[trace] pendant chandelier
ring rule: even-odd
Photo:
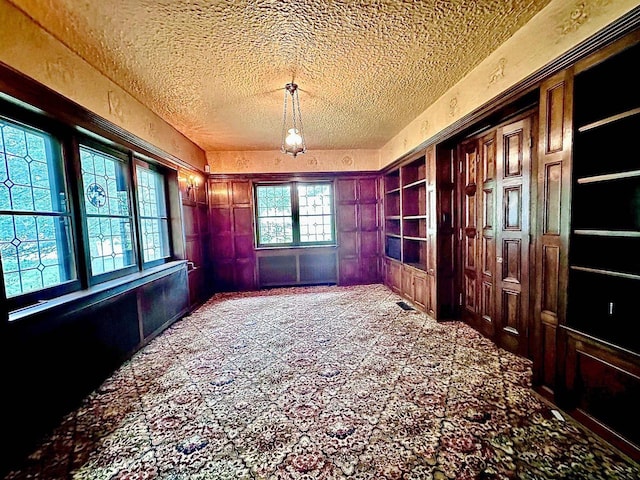
[[[295,157],[299,154],[305,153],[306,147],[298,94],[298,86],[294,83],[285,84],[283,122],[282,126],[281,149],[282,153],[286,153]]]

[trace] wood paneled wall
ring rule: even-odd
[[[367,177],[339,178],[336,182],[337,229],[339,259],[339,283],[342,285],[374,283],[380,281],[381,260],[380,231],[380,199],[379,176],[369,176]]]
[[[101,384],[125,360],[164,329],[189,311],[186,261],[177,261],[126,277],[125,281],[115,281],[96,287],[91,291],[70,295],[65,302],[44,305],[22,318],[17,318],[3,325],[0,354],[3,367],[0,373],[4,394],[4,406],[0,419],[3,434],[7,437],[0,461],[0,469],[26,454],[31,447],[71,409],[76,408],[82,399]]]
[[[227,179],[210,178],[209,184],[210,219],[211,239],[209,250],[212,261],[212,278],[216,291],[252,290],[258,288],[255,274],[254,225],[252,203],[252,192],[251,181],[245,178]]]
[[[290,181],[293,177],[279,175],[264,177],[228,176],[222,177],[212,176],[209,180],[210,253],[212,262],[212,277],[216,291],[249,290],[258,289],[263,284],[273,286],[272,278],[260,280],[258,258],[267,266],[272,264],[275,257],[280,257],[283,262],[291,261],[291,272],[302,269],[320,255],[325,261],[329,261],[336,247],[321,247],[305,253],[299,248],[287,248],[264,251],[258,255],[255,248],[254,233],[255,229],[252,186],[253,182],[271,180]],[[310,278],[296,274],[283,277],[283,285],[289,277],[291,284],[312,283],[366,284],[380,281],[380,266],[382,253],[380,246],[380,206],[379,175],[370,173],[344,175],[323,175],[317,179],[334,180],[335,188],[337,248],[337,276],[328,269],[322,276],[314,275]]]
[[[569,71],[565,70],[543,82],[540,89],[540,123],[538,143],[538,209],[536,243],[537,273],[537,291],[533,325],[533,335],[534,381],[546,395],[553,396],[557,382],[558,368],[563,369],[557,360],[563,360],[562,344],[558,342],[558,326],[565,323],[567,282],[569,229],[572,128],[572,84]]]
[[[214,291],[209,278],[211,267],[209,251],[210,239],[210,228],[208,198],[208,183],[200,181],[197,187],[188,188],[185,178],[179,177],[179,184],[182,202],[182,228],[184,236],[184,255],[188,262],[188,274],[190,305],[192,310],[208,299]]]

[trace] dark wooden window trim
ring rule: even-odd
[[[4,288],[0,288],[0,296],[3,306],[0,310],[0,323],[4,323],[18,311],[23,312],[65,296],[85,293],[100,284],[128,278],[132,275],[175,262],[175,237],[171,227],[172,221],[168,221],[170,250],[170,256],[156,261],[143,263],[142,258],[139,217],[135,176],[135,163],[140,161],[163,174],[165,181],[165,192],[168,217],[177,212],[171,205],[178,200],[171,195],[170,179],[176,178],[178,166],[200,172],[197,168],[163,151],[80,106],[56,92],[0,62],[0,113],[9,120],[43,131],[52,136],[60,147],[64,172],[64,180],[69,197],[73,250],[73,265],[77,278],[62,284],[6,299]],[[135,263],[129,267],[94,276],[90,274],[87,230],[81,185],[80,144],[117,157],[125,161],[132,221],[132,241],[135,259]]]
[[[256,249],[265,250],[269,249],[290,248],[320,247],[337,246],[336,230],[335,191],[335,180],[323,178],[324,179],[293,179],[278,181],[257,181],[253,182],[254,213],[255,227],[255,239]],[[262,186],[274,186],[277,185],[289,185],[291,194],[293,241],[289,243],[273,244],[263,244],[259,242],[259,222],[257,192],[257,187]],[[329,185],[331,190],[331,229],[332,241],[301,242],[300,237],[300,225],[299,198],[297,192],[297,187],[299,184],[318,185]]]
[[[166,168],[146,161],[136,156],[132,156],[130,161],[131,167],[131,176],[133,180],[133,190],[132,195],[135,212],[135,221],[140,254],[140,260],[143,269],[149,268],[166,263],[174,257],[174,251],[172,237],[170,207],[168,172]],[[150,170],[162,176],[163,180],[167,222],[169,249],[168,255],[159,259],[147,262],[144,260],[142,231],[138,192],[138,181],[136,167],[138,166]]]

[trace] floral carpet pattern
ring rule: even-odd
[[[498,348],[462,322],[436,322],[424,314],[397,306],[401,298],[382,285],[349,287],[330,286],[285,288],[257,292],[218,294],[186,318],[180,320],[126,362],[59,425],[26,462],[22,470],[10,472],[7,478],[82,479],[485,479],[640,479],[640,468],[570,420],[555,417],[551,409],[530,390],[531,363]]]

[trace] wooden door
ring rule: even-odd
[[[487,337],[493,337],[495,333],[496,271],[496,148],[496,132],[492,131],[480,139],[480,152],[478,173],[482,190],[479,197],[478,220],[481,227],[479,233],[479,257],[478,261],[479,269],[479,314],[480,329]]]
[[[470,139],[460,144],[459,153],[461,159],[462,185],[461,245],[462,253],[462,290],[461,295],[462,315],[463,319],[475,328],[479,330],[478,300],[478,285],[479,279],[477,259],[477,235],[478,231],[477,227],[478,211],[477,166],[479,155],[478,143],[477,139]]]
[[[496,156],[496,131],[494,130],[488,134],[465,141],[461,144],[463,180],[462,218],[463,222],[462,233],[463,242],[462,249],[463,280],[462,293],[463,318],[488,337],[494,336],[495,287],[495,232],[496,216],[495,212]]]
[[[504,348],[524,356],[528,355],[529,297],[529,276],[530,210],[532,119],[528,117],[497,129],[497,158],[496,168],[497,206],[497,222],[498,228],[496,234],[497,257],[496,282],[496,329],[497,343]]]
[[[502,347],[525,356],[528,354],[529,281],[529,239],[532,117],[527,117],[461,142],[458,148],[461,177],[461,261],[462,267],[461,295],[462,317],[468,323]]]

